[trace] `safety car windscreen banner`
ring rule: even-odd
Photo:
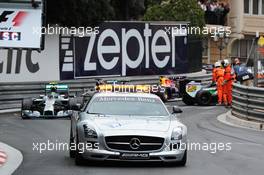
[[[20,4],[5,4],[0,3],[0,48],[26,48],[39,49],[41,46],[41,37],[42,17],[42,8],[32,9],[31,3],[19,5]]]
[[[70,40],[74,43],[69,43],[67,47],[69,50],[63,51],[60,52],[61,74],[61,79],[81,78],[99,76],[111,76],[115,75],[120,76],[158,75],[174,74],[179,73],[186,73],[188,70],[187,47],[187,34],[182,29],[185,24],[165,24],[155,23],[133,22],[106,22],[97,27],[98,30],[87,36],[83,37],[74,37]],[[74,54],[74,67],[67,70],[67,54],[72,47]]]

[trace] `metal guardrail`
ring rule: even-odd
[[[245,86],[237,84],[234,84],[233,89],[233,97],[232,114],[237,117],[248,120],[264,121],[264,88],[250,87]]]
[[[260,87],[264,87],[264,79],[260,79],[259,81],[258,79],[258,86]]]
[[[1,83],[0,88],[0,110],[13,109],[17,109],[21,107],[21,102],[23,98],[33,98],[45,93],[45,84],[50,83],[48,82],[28,82],[24,83]],[[79,95],[91,90],[95,86],[96,80],[94,79],[79,79],[81,80],[62,81],[58,83],[64,83],[69,85],[70,93],[71,94]],[[105,79],[128,80],[133,84],[157,84],[159,80],[159,76],[144,76],[142,77],[115,77],[103,78]],[[206,83],[210,82],[211,78],[211,74],[204,74],[202,75],[196,75],[188,76],[190,79],[195,80],[200,80],[204,83]]]

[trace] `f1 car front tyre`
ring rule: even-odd
[[[22,102],[22,110],[31,110],[32,105],[33,103],[32,99],[23,99]]]
[[[188,94],[184,94],[182,98],[182,101],[187,105],[194,105],[195,104],[195,100],[190,96]]]
[[[31,110],[33,102],[32,99],[23,99],[22,102],[21,111],[21,115],[22,119],[28,119],[28,117],[26,117],[23,113],[24,110]]]
[[[160,97],[163,102],[167,102],[169,98],[168,95],[167,91],[166,91],[160,95]]]
[[[166,87],[164,92],[159,94],[160,97],[163,102],[167,102],[168,100],[172,98],[172,89],[168,88],[167,89]]]

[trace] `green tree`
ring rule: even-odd
[[[145,0],[111,0],[111,4],[114,9],[115,14],[114,19],[115,20],[137,20],[142,16],[144,15],[145,9]]]
[[[113,19],[114,14],[114,10],[110,3],[110,0],[54,0],[47,0],[47,22],[53,24],[59,24],[65,26],[93,26],[103,21]]]
[[[144,16],[144,20],[149,21],[189,21],[191,26],[200,27],[202,28],[205,24],[204,17],[204,13],[202,9],[198,6],[197,0],[163,0],[161,3],[157,4],[158,3],[153,3],[153,5],[150,5],[147,10]]]
[[[145,6],[148,7],[159,4],[163,1],[161,0],[145,0]]]

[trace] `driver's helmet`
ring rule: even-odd
[[[55,86],[51,86],[50,91],[52,93],[57,93],[57,87]]]
[[[221,67],[221,65],[220,61],[219,61],[215,62],[215,63],[214,67],[217,68],[217,67]]]

